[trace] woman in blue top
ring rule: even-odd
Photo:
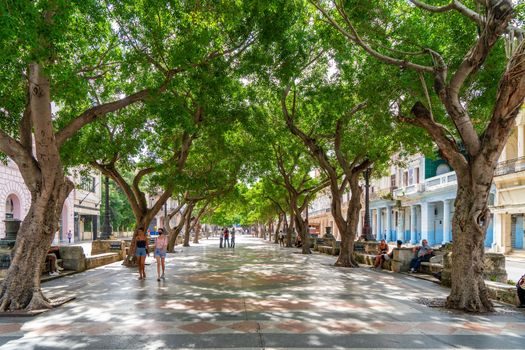
[[[146,279],[145,270],[145,264],[146,256],[149,255],[147,242],[148,238],[145,234],[143,228],[139,228],[136,238],[136,251],[135,255],[137,258],[139,273],[139,280]]]

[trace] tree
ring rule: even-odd
[[[176,4],[167,11],[165,2],[159,0],[102,2],[94,0],[73,3],[53,0],[42,0],[37,5],[32,1],[1,2],[0,7],[2,25],[0,42],[3,49],[0,58],[3,74],[0,80],[1,112],[0,151],[16,163],[31,194],[32,201],[28,214],[22,223],[14,249],[12,263],[0,290],[0,310],[49,308],[51,304],[40,290],[40,271],[56,230],[64,201],[74,186],[65,176],[64,165],[68,158],[63,146],[84,126],[109,114],[162,94],[177,75],[219,57],[243,50],[253,39],[250,28],[243,19],[254,15],[248,5],[228,3],[188,2]],[[223,20],[227,21],[228,26],[216,25]],[[52,104],[58,108],[53,112]]]
[[[436,6],[417,0],[410,0],[411,4],[399,2],[393,6],[374,1],[363,4],[360,13],[344,1],[332,1],[330,11],[323,1],[310,0],[327,22],[347,40],[362,48],[368,55],[386,64],[399,68],[417,84],[404,82],[399,98],[399,120],[424,128],[437,145],[443,158],[451,165],[457,174],[458,188],[452,225],[453,249],[452,289],[446,303],[447,307],[475,312],[483,312],[493,310],[483,278],[484,239],[489,220],[488,198],[495,168],[500,154],[512,129],[513,123],[525,96],[525,43],[521,40],[524,30],[513,27],[514,6],[511,0],[475,0],[476,10],[458,0],[450,1],[447,5]],[[403,115],[403,105],[412,102],[411,117]],[[507,40],[508,61],[504,59],[503,37]],[[446,13],[447,21],[434,16],[435,13]],[[427,78],[433,80],[433,92],[427,88]],[[499,84],[494,81],[494,76],[500,77]],[[389,5],[389,12],[380,11]]]

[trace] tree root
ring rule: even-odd
[[[41,291],[35,291],[29,304],[26,308],[28,311],[34,310],[49,309],[53,308],[53,307],[49,299],[48,299],[43,295]]]
[[[44,296],[40,290],[34,292],[29,303],[28,302],[27,306],[22,305],[16,297],[10,296],[7,292],[0,300],[0,312],[14,311],[19,310],[25,310],[29,311],[36,310],[48,309],[52,309],[53,307],[50,300]]]
[[[354,260],[351,258],[341,258],[340,256],[334,265],[335,266],[340,267],[357,268],[359,267],[358,263]]]

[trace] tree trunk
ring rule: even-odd
[[[332,215],[341,235],[341,240],[340,253],[335,265],[343,267],[359,267],[353,256],[354,251],[355,239],[357,231],[359,216],[361,205],[360,199],[362,193],[362,189],[359,185],[358,180],[358,175],[356,174],[349,178],[349,182],[351,193],[351,197],[348,206],[346,220],[343,217],[341,200],[339,195],[332,195]]]
[[[308,229],[307,224],[305,219],[304,221],[302,217],[300,214],[296,214],[295,217],[295,222],[297,229],[296,228],[297,234],[301,237],[302,247],[302,254],[311,254],[310,245],[310,241],[308,233]]]
[[[279,236],[279,232],[283,221],[281,213],[278,218],[278,222],[275,230],[274,241],[275,244],[278,244]]]
[[[168,252],[173,252],[176,244],[176,241],[178,237],[184,226],[184,220],[185,214],[184,212],[181,216],[180,220],[176,227],[173,229],[169,229],[168,234],[168,246],[167,248]]]
[[[201,227],[200,223],[197,223],[195,226],[195,236],[193,242],[194,244],[198,244],[199,242],[199,237],[201,229]]]
[[[471,173],[461,177],[458,172],[458,189],[455,204],[455,210],[452,221],[452,236],[453,240],[452,255],[451,292],[447,299],[447,307],[472,312],[488,312],[494,309],[488,295],[488,291],[483,278],[484,262],[483,264],[485,234],[488,226],[490,213],[487,204],[490,188],[490,183],[480,183],[483,177]]]
[[[193,210],[193,206],[189,206],[185,217],[185,232],[183,244],[184,247],[188,247],[190,246],[189,242],[190,240],[190,234],[192,226],[191,223],[191,219]]]
[[[292,247],[292,236],[294,229],[294,225],[295,221],[293,213],[292,212],[290,218],[289,223],[287,229],[286,243],[286,247]]]
[[[30,208],[19,229],[11,263],[5,279],[1,285],[0,296],[0,311],[23,309],[31,310],[52,308],[50,301],[42,294],[40,281],[43,265],[55,234],[58,229],[58,223],[65,200],[73,188],[72,182],[65,177],[59,164],[55,179],[46,179],[52,189],[50,192],[42,190],[36,193],[32,193],[32,199]]]

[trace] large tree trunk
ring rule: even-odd
[[[462,176],[458,175],[458,189],[455,204],[455,210],[452,222],[452,234],[453,242],[452,253],[451,292],[447,299],[447,307],[473,312],[482,312],[493,311],[493,305],[489,298],[487,289],[483,278],[484,262],[483,264],[485,234],[489,223],[490,214],[487,204],[490,188],[490,183],[479,183],[480,177],[469,174]]]
[[[30,208],[19,229],[11,263],[5,279],[2,284],[0,292],[0,311],[23,309],[31,310],[51,308],[50,300],[43,295],[40,282],[43,265],[55,234],[58,229],[58,223],[65,200],[73,188],[71,181],[65,178],[60,164],[57,168],[57,174],[54,182],[47,179],[52,185],[52,191],[47,195],[44,191],[37,193],[32,193],[32,200]]]
[[[302,216],[300,214],[296,213],[295,217],[295,221],[297,234],[301,237],[302,247],[302,254],[311,254],[310,246],[310,242],[306,220],[303,220]]]
[[[339,257],[335,264],[336,266],[349,267],[359,267],[353,256],[354,251],[355,239],[357,231],[359,217],[359,213],[361,208],[360,197],[361,199],[362,189],[359,185],[358,180],[358,175],[356,174],[349,178],[349,182],[351,193],[351,197],[348,206],[346,220],[343,218],[342,207],[340,196],[332,195],[332,215],[341,235],[341,244]]]

